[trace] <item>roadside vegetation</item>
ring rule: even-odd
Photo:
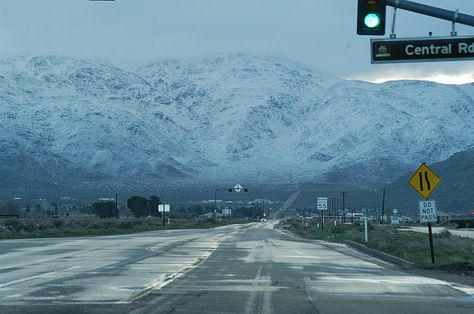
[[[95,202],[76,206],[71,204],[72,200],[60,200],[50,203],[44,199],[39,200],[33,207],[27,204],[20,208],[19,203],[11,201],[0,203],[0,239],[88,236],[114,235],[159,230],[174,229],[209,228],[231,224],[252,222],[263,216],[263,208],[250,206],[236,208],[232,208],[230,213],[223,215],[221,206],[215,211],[214,204],[204,206],[197,204],[192,204],[188,206],[173,206],[172,210],[165,215],[166,226],[163,226],[162,213],[157,211],[159,206],[162,202],[158,196],[153,195],[148,198],[141,196],[132,196],[127,201],[126,206],[118,206],[114,198],[102,198]]]
[[[372,249],[378,250],[404,259],[412,262],[417,266],[423,268],[435,268],[470,274],[474,276],[474,239],[460,237],[452,235],[449,231],[443,231],[442,233],[433,235],[435,252],[436,263],[432,264],[431,259],[428,234],[419,233],[407,230],[403,230],[403,226],[399,225],[383,225],[376,223],[369,223],[368,228],[368,244],[364,240],[364,224],[359,222],[352,224],[338,224],[335,228],[332,222],[327,222],[324,230],[316,227],[318,222],[314,219],[304,221],[299,218],[293,218],[282,221],[281,225],[292,232],[304,238],[334,242],[341,242],[348,240],[360,243]]]
[[[47,237],[99,236],[102,235],[114,235],[141,232],[158,230],[202,228],[209,228],[231,224],[248,222],[251,220],[239,219],[171,219],[169,224],[163,227],[161,218],[155,217],[115,219],[111,218],[99,219],[95,216],[71,216],[62,218],[18,218],[0,219],[0,239],[34,238]]]

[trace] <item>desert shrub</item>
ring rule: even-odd
[[[448,238],[452,236],[452,235],[448,230],[444,230],[438,234],[435,234],[434,237],[439,239],[444,238]]]
[[[54,219],[52,223],[54,227],[59,228],[63,226],[64,224],[64,220],[60,219]]]
[[[124,220],[119,223],[119,227],[122,228],[128,229],[133,228],[134,224],[132,221],[128,220]]]
[[[29,219],[24,221],[23,220],[22,226],[23,230],[24,230],[27,232],[34,232],[38,231],[39,228],[37,227],[39,226],[35,220],[31,220]]]
[[[19,228],[21,228],[21,221],[18,219],[6,219],[4,222],[4,226],[13,231],[15,231]]]

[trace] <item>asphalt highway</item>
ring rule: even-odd
[[[47,239],[0,241],[0,313],[242,313],[474,313],[474,287],[414,275],[397,270],[394,266],[356,252],[343,245],[302,240],[274,228],[273,222],[221,227],[208,230],[185,230],[152,232],[132,235],[67,239]]]

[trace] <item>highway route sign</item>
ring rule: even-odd
[[[317,200],[317,204],[318,210],[327,210],[327,197],[318,197]]]
[[[242,191],[243,187],[239,184],[238,184],[236,185],[235,185],[233,189],[238,193]]]
[[[419,201],[420,217],[420,223],[438,222],[437,221],[436,205],[435,201],[421,201],[420,203]]]
[[[418,169],[411,178],[408,183],[420,194],[427,200],[431,194],[437,186],[441,181],[440,177],[434,172],[423,162]]]

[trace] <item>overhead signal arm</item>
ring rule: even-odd
[[[413,12],[441,19],[447,20],[452,22],[466,25],[470,26],[474,26],[474,16],[444,9],[419,3],[413,1],[403,0],[385,0],[387,6],[395,7],[395,8]]]

